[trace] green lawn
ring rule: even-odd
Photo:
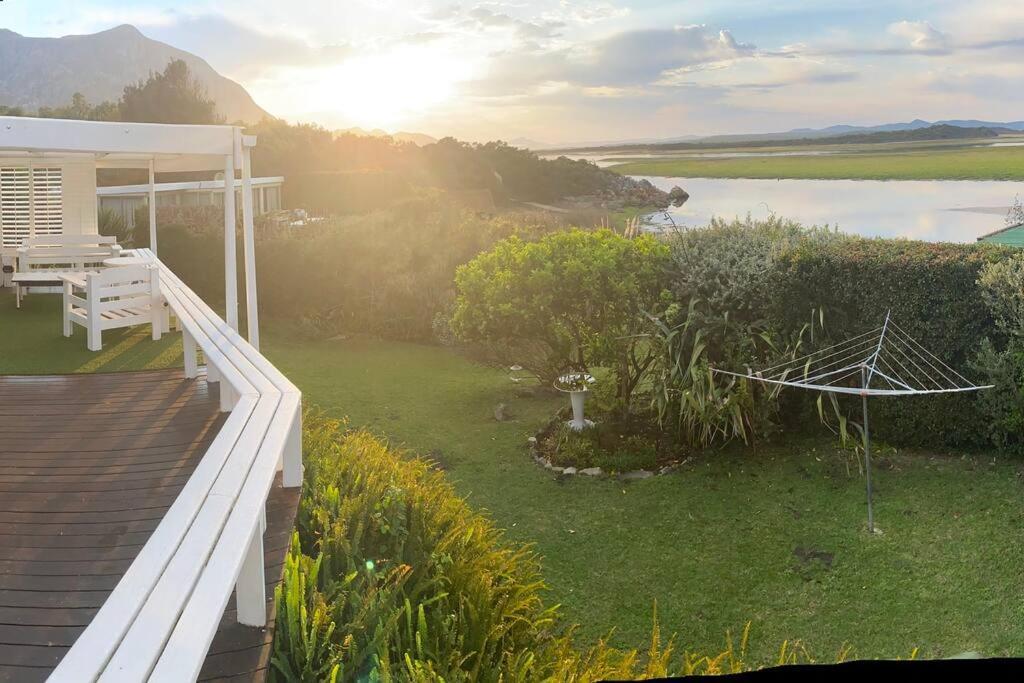
[[[883,454],[876,472],[876,520],[884,535],[866,535],[863,484],[854,462],[825,439],[799,439],[753,452],[734,450],[711,453],[668,476],[627,484],[606,480],[576,479],[560,482],[526,457],[525,440],[562,401],[546,395],[530,396],[504,372],[482,368],[436,347],[363,340],[304,342],[294,341],[286,326],[265,325],[264,352],[304,390],[307,401],[389,437],[393,443],[440,459],[458,490],[476,507],[487,509],[512,538],[533,543],[543,559],[552,602],[560,602],[567,617],[582,624],[581,636],[593,639],[614,629],[613,643],[642,647],[650,632],[652,605],[656,600],[663,632],[676,632],[686,646],[707,651],[720,646],[726,630],[737,632],[752,620],[753,656],[768,661],[784,639],[802,638],[816,655],[828,660],[846,643],[861,657],[906,656],[916,646],[929,658],[973,650],[989,655],[1022,654],[1024,639],[1024,587],[1020,579],[1020,559],[1024,554],[1024,465],[1010,460],[920,453]],[[0,296],[0,324],[22,340],[0,347],[0,371],[74,370],[84,366],[84,338],[60,339],[56,309],[42,304],[13,315]],[[148,365],[172,355],[169,348],[142,351],[151,344],[143,339],[109,362],[106,369]],[[498,402],[508,403],[514,421],[497,424],[491,413]]]
[[[61,299],[59,295],[34,294],[24,297],[20,311],[15,307],[15,296],[5,289],[0,291],[0,374],[28,374],[98,372],[162,368],[182,364],[180,335],[174,334],[167,335],[159,342],[153,344],[149,326],[107,331],[103,333],[103,351],[94,353],[86,349],[86,329],[73,325],[73,336],[69,339],[62,337]]]
[[[721,158],[675,158],[652,160],[637,160],[612,166],[612,170],[623,174],[674,177],[739,178],[917,180],[1024,180],[1024,147],[1001,147],[997,148],[974,148],[940,149],[906,152],[883,151],[815,156]]]

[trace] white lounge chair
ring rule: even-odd
[[[83,276],[66,274],[61,276],[63,284],[63,333],[66,338],[72,335],[72,323],[86,327],[88,349],[99,352],[102,348],[102,331],[148,323],[152,325],[152,340],[159,340],[166,324],[165,307],[159,291],[159,270],[152,266],[136,265],[110,268]]]

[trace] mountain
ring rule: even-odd
[[[68,104],[75,92],[81,92],[93,105],[106,100],[117,101],[126,85],[146,79],[151,73],[163,71],[170,60],[180,59],[186,62],[193,75],[217,103],[219,112],[228,121],[257,122],[268,115],[239,84],[217,73],[207,62],[193,54],[148,38],[133,26],[123,25],[97,34],[46,38],[26,37],[7,29],[0,29],[0,104],[19,106],[31,111],[43,106],[57,107]]]
[[[395,140],[401,142],[411,142],[416,145],[422,147],[431,144],[436,143],[437,139],[427,134],[412,132],[399,131],[390,136]]]
[[[574,151],[642,146],[655,147],[684,143],[691,143],[702,146],[725,144],[761,143],[773,141],[817,140],[880,133],[895,133],[948,127],[975,129],[989,129],[989,132],[1006,133],[1024,130],[1024,121],[1000,122],[977,120],[942,120],[931,122],[919,119],[906,122],[898,122],[867,126],[839,124],[822,128],[798,128],[783,132],[744,134],[725,134],[700,137],[690,136],[649,140],[627,140],[599,143],[585,143],[569,146],[560,146],[553,149],[561,151]],[[942,135],[923,135],[918,139],[943,139],[966,136],[946,133]],[[885,141],[881,137],[875,141]]]
[[[348,128],[335,130],[335,135],[343,135],[348,134],[363,137],[389,137],[398,142],[410,142],[418,146],[423,146],[435,143],[437,139],[426,134],[421,133],[400,131],[392,134],[382,129],[376,129],[368,130],[358,127],[352,127]]]

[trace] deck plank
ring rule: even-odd
[[[0,377],[0,681],[44,680],[89,623],[175,499],[223,423],[217,385],[184,378],[180,369],[91,375]],[[267,629],[254,629],[235,624],[233,598],[228,606],[202,672],[200,680],[264,680],[269,664],[273,616]],[[265,558],[269,597],[280,578],[299,495],[298,489],[282,489],[278,478],[269,498]]]

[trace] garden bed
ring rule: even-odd
[[[558,474],[596,476],[616,476],[626,479],[641,479],[669,472],[687,460],[687,451],[651,424],[635,419],[625,422],[611,421],[605,416],[588,429],[576,432],[566,424],[571,416],[567,408],[558,412],[542,429],[529,439],[530,453],[536,463]]]

